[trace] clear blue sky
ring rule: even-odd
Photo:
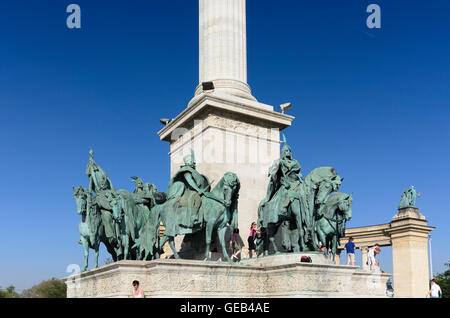
[[[96,160],[110,176],[116,188],[133,189],[130,176],[138,175],[165,192],[169,179],[169,145],[158,138],[159,118],[176,116],[192,97],[198,81],[198,0],[114,0],[2,1],[0,16],[0,240],[0,286],[14,284],[20,290],[53,276],[64,277],[67,264],[82,264],[82,248],[77,243],[79,218],[72,195],[72,185],[87,185],[86,167],[89,147],[93,146]],[[254,94],[262,102],[276,106],[289,100],[294,105],[290,113],[296,117],[292,127],[285,131],[296,158],[302,164],[304,176],[317,166],[333,166],[345,179],[340,191],[354,194],[353,218],[349,227],[387,223],[395,213],[402,190],[413,184],[422,194],[417,203],[430,225],[438,227],[433,233],[433,263],[435,271],[443,271],[444,263],[450,259],[449,234],[450,160],[450,107],[450,2],[446,0],[420,1],[349,0],[345,1],[263,0],[248,0],[248,78]],[[82,12],[82,29],[73,31],[66,27],[66,6],[71,3],[80,4]],[[379,4],[382,11],[382,29],[366,28],[366,7],[371,3]],[[381,258],[383,270],[392,271],[391,249],[385,248]],[[107,256],[103,249],[100,259],[101,265]]]

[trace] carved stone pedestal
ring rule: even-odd
[[[386,283],[390,276],[389,274],[377,274],[366,271],[358,271],[357,267],[327,264],[325,259],[319,260],[319,256],[313,258],[313,263],[300,263],[300,254],[270,256],[236,264],[173,259],[148,261],[122,261],[91,270],[65,279],[68,288],[67,292],[68,298],[87,297],[129,297],[132,292],[132,280],[138,280],[145,293],[146,297],[181,297],[185,298],[198,297],[244,298],[249,297],[386,297]],[[314,263],[314,259],[318,259],[319,263]]]

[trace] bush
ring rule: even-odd
[[[67,298],[67,288],[64,282],[60,280],[55,278],[51,278],[50,280],[44,281],[37,285],[33,286],[33,287],[22,292],[22,297],[27,298]]]
[[[18,293],[16,292],[15,291],[15,287],[12,285],[3,290],[0,286],[0,298],[18,298],[20,297]]]

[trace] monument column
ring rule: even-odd
[[[247,59],[246,36],[246,0],[199,0],[199,85],[196,90],[196,96],[203,92],[202,83],[212,81],[216,90],[233,95],[249,99],[255,100],[247,83]]]
[[[398,213],[393,217],[390,223],[391,227],[387,232],[391,235],[393,258],[394,294],[397,297],[424,297],[429,289],[429,277],[428,254],[428,233],[435,228],[428,226],[424,216],[418,212],[418,208],[414,207],[406,207],[398,209]]]
[[[183,163],[183,157],[189,154],[192,148],[195,152],[197,170],[208,177],[210,181],[214,180],[213,188],[227,171],[238,175],[241,185],[239,196],[238,218],[240,234],[245,243],[250,230],[250,224],[257,220],[257,212],[260,201],[266,196],[269,179],[268,170],[273,161],[280,158],[280,131],[290,126],[295,117],[275,111],[273,106],[261,103],[252,96],[247,80],[246,19],[246,0],[199,0],[199,84],[192,99],[184,110],[167,124],[158,132],[160,139],[170,143],[170,150],[169,154],[171,162],[170,173],[172,177]]]

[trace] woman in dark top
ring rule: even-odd
[[[256,256],[256,249],[255,240],[256,234],[258,234],[260,233],[261,225],[258,229],[256,226],[256,222],[253,222],[250,228],[250,233],[248,238],[249,252],[248,254],[250,258],[254,256]]]

